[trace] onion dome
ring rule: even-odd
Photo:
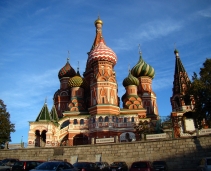
[[[149,65],[143,60],[141,54],[138,62],[134,67],[133,67],[131,71],[132,75],[138,78],[139,77],[143,76],[147,76],[153,78],[154,78],[155,74],[154,68]]]
[[[71,66],[69,62],[69,58],[68,57],[67,62],[63,68],[61,68],[58,74],[59,79],[63,78],[64,77],[72,77],[76,75],[76,72],[75,71]]]
[[[100,24],[103,25],[103,21],[98,17],[98,19],[94,22],[95,26],[96,24]]]
[[[109,61],[113,63],[114,66],[117,62],[117,57],[113,50],[111,48],[107,47],[103,38],[102,33],[102,24],[103,24],[102,20],[99,19],[99,16],[98,18],[95,22],[96,32],[96,36],[94,42],[90,51],[88,54],[88,58],[87,63],[88,65],[94,63],[96,61]]]
[[[123,81],[123,83],[122,83],[124,87],[126,87],[130,85],[134,85],[138,86],[139,84],[139,80],[131,74],[130,70],[129,73],[128,77],[126,77]]]
[[[88,59],[88,63],[90,64],[96,61],[109,61],[113,63],[113,65],[115,65],[117,61],[117,57],[115,53],[101,41],[89,54]]]
[[[77,75],[73,77],[69,79],[69,80],[68,84],[70,88],[75,87],[80,87],[86,89],[88,85],[87,84],[85,79],[78,75]]]

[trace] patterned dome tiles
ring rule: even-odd
[[[95,61],[99,61],[101,60],[114,62],[113,63],[114,66],[117,62],[117,57],[115,53],[101,41],[90,53],[88,59],[88,63],[90,64],[94,62]]]
[[[69,62],[68,61],[65,66],[62,68],[60,70],[58,74],[59,79],[63,78],[64,77],[72,77],[76,75],[76,73],[74,69],[70,66]]]
[[[134,85],[138,86],[139,84],[139,80],[131,74],[131,73],[130,71],[128,77],[126,77],[123,81],[123,83],[122,83],[124,87],[126,87],[130,85]]]
[[[73,76],[75,77],[70,78],[68,83],[70,87],[70,88],[75,87],[79,87],[86,88],[87,85],[86,82],[82,77],[78,76]]]
[[[133,67],[131,71],[132,75],[133,75],[138,78],[139,77],[143,76],[147,76],[153,78],[154,78],[155,74],[154,68],[147,64],[142,58],[142,56],[140,56],[140,58],[137,64]]]

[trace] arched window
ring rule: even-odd
[[[74,123],[74,125],[78,124],[77,119],[74,119],[73,125]]]
[[[80,121],[80,125],[84,125],[84,119],[81,119]]]
[[[105,122],[109,122],[109,119],[107,115],[105,118]]]
[[[96,118],[93,118],[93,122],[94,124],[96,120],[94,119]]]
[[[103,122],[103,119],[101,115],[99,118],[99,122]]]
[[[124,123],[128,122],[127,121],[127,118],[124,118]]]
[[[134,117],[132,117],[131,120],[131,122],[134,122]]]
[[[62,129],[63,128],[69,125],[70,124],[69,120],[67,120],[62,123],[60,128]]]
[[[115,122],[116,122],[116,116],[112,116],[112,121]]]

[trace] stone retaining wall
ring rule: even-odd
[[[84,145],[67,147],[45,148],[13,149],[9,150],[0,150],[0,159],[7,158],[18,158],[21,160],[27,159],[28,160],[50,160],[55,159],[66,160],[72,163],[77,157],[79,161],[92,161],[94,162],[98,160],[100,155],[102,160],[111,163],[114,161],[126,161],[129,167],[133,161],[144,160],[148,160],[152,161],[157,160],[165,160],[169,166],[170,170],[196,169],[199,161],[202,157],[211,156],[211,135],[208,136],[194,137],[188,138],[167,140],[147,141],[142,141],[123,143],[110,144],[88,145]]]

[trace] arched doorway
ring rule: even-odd
[[[40,132],[41,131],[37,130],[35,132],[35,147],[40,147],[40,136],[41,138]]]
[[[44,130],[43,130],[41,134],[40,145],[41,147],[45,147],[46,141],[46,132],[48,131]]]
[[[79,134],[75,136],[73,140],[73,145],[83,145],[88,144],[88,137],[86,135],[82,134]]]

